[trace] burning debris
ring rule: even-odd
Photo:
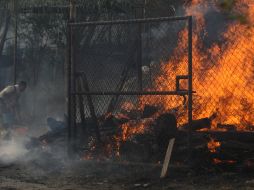
[[[68,35],[64,35],[62,29],[66,30],[66,23],[62,24],[52,16],[49,20],[54,20],[49,36],[45,36],[47,31],[38,22],[42,20],[29,17],[35,13],[27,12],[21,19],[25,21],[29,19],[36,24],[26,23],[20,31],[20,48],[31,47],[32,53],[24,51],[21,59],[25,64],[20,64],[18,69],[26,70],[25,61],[36,62],[36,66],[28,68],[34,72],[34,86],[39,89],[38,95],[43,92],[38,98],[34,92],[34,102],[39,101],[39,105],[43,105],[40,97],[52,90],[56,89],[60,91],[57,85],[48,88],[48,82],[38,87],[36,82],[40,75],[45,75],[51,81],[64,79],[56,74],[59,70],[67,75],[68,85],[67,101],[63,99],[50,106],[54,107],[66,101],[68,109],[67,121],[59,121],[53,118],[59,114],[47,108],[38,111],[39,120],[35,117],[33,122],[38,122],[51,115],[47,120],[47,126],[43,126],[44,132],[37,136],[30,137],[28,128],[13,128],[9,139],[0,139],[0,170],[4,170],[1,164],[22,165],[21,169],[14,167],[13,177],[19,184],[11,186],[0,184],[0,189],[17,188],[23,180],[30,184],[35,183],[40,185],[39,189],[51,187],[57,189],[56,177],[64,188],[79,189],[102,188],[111,188],[110,183],[120,183],[116,189],[141,188],[158,189],[162,183],[163,188],[192,189],[187,186],[182,188],[176,185],[168,186],[168,181],[176,184],[175,175],[182,184],[184,178],[192,184],[196,181],[207,181],[197,178],[196,174],[205,170],[209,177],[213,172],[225,170],[236,171],[254,171],[254,116],[253,79],[254,51],[253,6],[249,5],[252,0],[214,0],[210,1],[192,0],[183,5],[187,15],[193,15],[193,25],[190,25],[191,17],[153,19],[148,18],[149,9],[144,9],[144,14],[148,19],[106,22],[102,21],[98,25],[88,19],[116,18],[116,13],[107,15],[111,5],[106,2],[107,9],[100,14],[101,8],[95,11],[101,15],[88,18],[90,10],[79,16],[82,10],[86,8],[81,6],[83,1],[79,1],[75,12],[75,1],[71,1],[72,16],[78,16],[74,20],[89,21],[89,24],[69,22],[70,29]],[[66,52],[63,41],[69,41],[70,48],[66,57],[70,62],[66,61],[67,73],[59,68]],[[24,38],[38,38],[37,33],[32,36],[33,26],[42,38],[42,46]],[[171,170],[169,180],[158,180],[160,170],[162,169],[161,178],[166,176],[168,168],[172,169],[176,168],[178,171]],[[193,75],[189,69],[191,57],[191,40],[193,40]],[[47,61],[50,66],[50,71],[42,74],[39,70],[44,68]],[[213,22],[218,22],[217,17],[225,19],[217,30]],[[59,16],[65,18],[68,5],[61,7],[65,13]],[[121,17],[125,14],[122,9],[118,9],[118,4],[113,3],[117,11],[121,11]],[[68,186],[70,181],[74,183],[80,183],[80,187]],[[0,177],[0,181],[8,177],[4,171]],[[37,177],[37,171],[45,172],[43,177]],[[29,175],[21,173],[23,165]],[[183,176],[178,176],[179,168],[183,169]],[[45,178],[49,178],[52,184],[46,185]],[[44,7],[54,12],[57,7]],[[123,174],[125,179],[120,182],[118,177]],[[20,78],[25,77],[24,73],[18,71]],[[44,8],[37,5],[32,11]],[[37,51],[46,52],[37,57]],[[9,33],[5,41],[13,37]],[[253,184],[253,180],[248,180],[246,184]],[[172,11],[178,13],[182,7]],[[193,78],[193,92],[190,82]],[[62,171],[66,171],[65,177],[62,176]],[[31,112],[37,111],[35,105]],[[53,60],[48,54],[54,54]],[[105,80],[111,74],[111,80]],[[72,176],[78,176],[74,181]],[[41,19],[46,23],[48,19]],[[187,21],[190,26],[187,30]],[[193,35],[190,31],[193,26]],[[58,93],[64,96],[63,91]],[[62,39],[67,36],[69,40]],[[33,58],[28,57],[33,53]],[[48,105],[52,101],[47,100]],[[208,187],[206,183],[202,187]],[[5,130],[2,135],[6,136]],[[38,61],[45,58],[43,62]]]
[[[198,164],[202,158],[211,164],[236,164],[245,162],[244,158],[234,152],[238,149],[246,150],[246,157],[252,155],[252,149],[246,143],[247,137],[252,138],[254,134],[245,134],[244,131],[253,131],[254,119],[253,115],[254,109],[253,89],[250,88],[253,78],[253,72],[254,48],[252,48],[254,40],[253,20],[252,15],[253,7],[248,6],[249,0],[243,2],[237,1],[231,11],[237,13],[245,15],[248,22],[243,24],[236,19],[228,21],[218,36],[220,42],[211,42],[207,43],[203,40],[208,37],[206,14],[210,11],[217,12],[223,7],[220,3],[214,2],[193,1],[185,7],[186,15],[194,15],[193,56],[193,84],[195,92],[193,99],[193,115],[194,119],[191,126],[188,124],[186,107],[188,100],[183,96],[142,96],[138,96],[138,101],[122,101],[117,94],[111,101],[105,114],[95,113],[93,102],[90,94],[86,96],[90,113],[92,118],[81,118],[82,122],[77,124],[77,128],[82,131],[84,127],[85,135],[81,144],[82,148],[79,152],[84,160],[94,159],[103,160],[111,159],[152,162],[160,162],[165,154],[169,139],[176,136],[176,144],[173,153],[173,161],[179,160],[186,161],[186,155],[190,146],[194,149],[195,156],[200,155],[200,159],[196,159]],[[175,91],[175,76],[183,76],[187,70],[188,56],[186,52],[188,48],[188,29],[182,29],[178,34],[177,44],[167,60],[161,60],[158,71],[154,74],[153,84],[144,90],[149,91]],[[121,79],[116,89],[123,92],[129,70],[127,67],[121,75]],[[188,147],[188,134],[193,133],[192,144]],[[181,82],[181,89],[187,89],[187,82]],[[90,92],[87,79],[85,79],[86,91]],[[151,70],[143,68],[144,74],[150,74]],[[95,128],[99,129],[101,138],[98,143],[98,133]],[[120,109],[115,107],[120,101]],[[97,138],[93,133],[97,132]],[[85,111],[80,109],[80,113]]]
[[[239,164],[252,165],[253,149],[250,144],[254,135],[244,132],[253,131],[254,121],[254,102],[252,85],[253,77],[254,42],[253,17],[254,8],[248,5],[250,0],[244,1],[237,1],[231,11],[235,13],[245,15],[246,19],[245,23],[234,20],[229,21],[219,35],[220,41],[206,44],[204,40],[207,36],[206,26],[207,22],[205,14],[210,11],[218,11],[225,6],[219,3],[212,3],[200,1],[193,1],[185,7],[186,15],[194,15],[193,58],[193,81],[195,93],[193,100],[193,119],[191,127],[187,122],[187,107],[188,99],[184,96],[141,96],[137,96],[138,101],[122,101],[119,96],[111,101],[108,110],[104,115],[96,112],[93,98],[89,95],[80,99],[80,105],[84,105],[84,99],[88,98],[88,105],[91,117],[86,117],[82,106],[78,106],[82,121],[76,125],[79,132],[76,144],[81,148],[77,151],[83,160],[115,160],[140,162],[151,162],[155,163],[162,162],[170,139],[176,138],[175,148],[173,150],[173,162],[186,162],[188,152],[191,147],[196,155],[190,155],[191,159],[198,164],[203,160],[212,165],[234,165]],[[188,55],[186,54],[188,35],[187,28],[178,33],[177,45],[167,60],[160,60],[159,69],[147,66],[142,66],[143,74],[151,74],[153,68],[158,70],[153,76],[152,84],[144,90],[149,91],[164,91],[175,90],[175,76],[183,76],[187,70]],[[36,146],[45,149],[60,138],[66,136],[67,130],[64,123],[56,121],[52,118],[47,121],[52,131],[33,139],[25,147],[29,149]],[[127,84],[121,80],[117,89],[122,91]],[[182,81],[180,89],[187,89],[188,84]],[[99,129],[100,141],[95,134],[95,128]],[[85,90],[89,92],[88,81],[84,79],[86,86]],[[121,78],[127,79],[127,74],[123,72]],[[189,134],[192,133],[192,139],[189,143]],[[120,102],[120,108],[115,107]]]
[[[212,138],[210,142],[208,142],[207,146],[211,153],[215,153],[217,150],[217,148],[221,146],[221,143],[217,141],[216,141],[213,139]]]
[[[206,13],[213,11],[214,14],[219,9],[221,4],[214,1],[194,1],[186,6],[186,15],[193,15],[195,20],[194,25],[193,48],[193,80],[194,90],[198,93],[194,94],[193,105],[193,115],[195,119],[205,118],[214,113],[218,114],[211,124],[211,129],[216,130],[223,128],[235,129],[238,131],[251,130],[250,126],[254,125],[253,111],[254,107],[253,92],[252,88],[250,87],[253,80],[253,68],[252,70],[254,56],[253,45],[254,40],[253,19],[252,15],[254,11],[250,0],[243,1],[235,1],[234,6],[229,14],[240,14],[245,16],[248,22],[244,24],[235,20],[228,21],[224,28],[219,35],[220,42],[214,42],[208,45],[202,40],[208,37],[209,33],[205,31],[207,22]],[[179,33],[179,40],[171,58],[166,62],[160,63],[160,70],[161,74],[154,80],[155,84],[154,89],[167,90],[174,90],[174,80],[167,80],[175,78],[176,75],[183,75],[187,69],[187,54],[181,53],[180,49],[187,49],[187,28]],[[158,99],[155,97],[149,99],[141,98],[141,104],[148,104],[152,105],[161,104],[165,110],[169,110],[175,107],[179,107],[179,97],[169,97]],[[183,110],[182,114],[179,115],[178,120],[180,125],[186,123],[186,110]],[[185,89],[187,84],[182,84]]]

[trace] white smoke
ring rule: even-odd
[[[15,162],[20,160],[24,158],[28,152],[28,151],[25,146],[25,145],[28,140],[27,138],[23,137],[16,137],[9,140],[5,140],[1,139],[0,142],[0,162],[6,164]]]

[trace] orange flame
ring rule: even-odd
[[[152,123],[153,119],[143,119],[139,121],[131,121],[127,123],[122,124],[121,129],[122,127],[122,136],[121,140],[124,141],[128,140],[130,138],[134,135],[137,134],[141,134],[145,132],[148,128],[148,126]]]
[[[214,158],[213,161],[214,164],[234,164],[238,161],[232,160],[221,160],[217,158]]]
[[[235,5],[234,12],[243,15],[242,17],[246,17],[247,23],[243,24],[237,19],[230,22],[231,24],[225,26],[226,31],[220,35],[224,43],[214,43],[210,48],[205,48],[201,35],[206,37],[205,25],[205,21],[204,13],[209,6],[213,6],[217,11],[216,1],[212,3],[204,2],[200,0],[194,0],[190,6],[186,7],[186,14],[194,16],[193,49],[193,80],[194,90],[198,93],[194,94],[193,105],[193,113],[194,119],[198,119],[208,117],[216,112],[217,116],[213,123],[212,129],[217,129],[217,123],[236,125],[237,130],[246,130],[254,125],[254,95],[253,81],[254,77],[253,67],[254,53],[254,8],[252,0],[236,1]],[[175,76],[187,74],[188,55],[185,51],[187,48],[188,31],[185,29],[178,34],[179,40],[171,58],[168,62],[164,62],[160,63],[161,73],[155,80],[155,86],[156,90],[175,90]],[[176,107],[181,107],[182,97],[175,96],[167,97],[159,98],[151,98],[149,104],[158,104],[159,101],[166,111]],[[183,108],[181,116],[177,119],[180,125],[186,122],[187,111]],[[140,98],[141,105],[147,103],[147,99]],[[187,84],[182,85],[186,88]]]
[[[218,149],[221,145],[221,143],[217,141],[216,141],[213,139],[212,138],[210,142],[208,142],[207,146],[209,150],[211,153],[215,153],[217,151],[217,147]]]
[[[215,43],[208,47],[204,46],[203,37],[208,35],[205,29],[206,21],[204,14],[211,6],[218,11],[215,0],[208,1],[198,0],[193,0],[190,6],[186,6],[186,14],[194,16],[193,39],[193,85],[195,93],[193,99],[193,115],[194,119],[207,118],[215,112],[218,116],[214,119],[212,129],[217,129],[217,123],[235,125],[238,130],[245,130],[254,126],[254,89],[253,85],[254,73],[254,26],[254,8],[252,0],[236,0],[235,6],[233,12],[246,16],[246,23],[242,24],[240,20],[231,21],[227,26],[225,23],[225,32],[221,33],[221,40],[224,43]],[[160,63],[160,71],[153,82],[155,88],[150,90],[166,91],[175,90],[175,79],[177,75],[186,75],[188,70],[188,55],[186,51],[188,48],[188,30],[184,29],[178,33],[178,40],[177,45],[168,61]],[[147,96],[140,96],[138,110],[142,110],[146,104],[157,105],[162,110],[166,111],[174,109],[178,111],[177,115],[179,125],[183,124],[187,122],[187,111],[183,104],[183,97],[177,96],[150,96],[148,99]],[[107,151],[111,151],[116,147],[116,156],[120,155],[119,151],[121,142],[126,141],[136,134],[144,133],[149,128],[149,124],[156,118],[156,114],[149,120],[130,121],[121,125],[122,133],[114,137],[116,145],[106,147]],[[222,144],[212,138],[207,146],[211,153],[215,153]],[[129,112],[137,107],[131,102],[125,102],[121,107],[124,111]],[[214,163],[223,163],[218,159],[214,159]],[[183,83],[181,87],[187,89],[187,84]],[[118,115],[120,117],[127,117]]]

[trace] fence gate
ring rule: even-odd
[[[91,131],[97,141],[104,141],[101,134],[106,130],[104,124],[100,121],[111,115],[119,117],[125,115],[133,122],[138,126],[137,121],[142,120],[142,129],[132,130],[133,135],[145,130],[144,112],[149,108],[156,108],[156,115],[168,112],[173,112],[177,117],[179,125],[193,122],[192,121],[192,17],[169,17],[165,18],[157,18],[111,21],[87,22],[69,22],[69,46],[69,99],[68,103],[69,123],[69,138],[72,142],[80,135],[82,130]],[[124,140],[129,138],[126,133],[120,137]],[[151,118],[156,116],[146,116]]]

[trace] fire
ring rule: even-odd
[[[152,123],[153,119],[143,119],[139,121],[131,121],[127,123],[122,124],[121,127],[122,131],[121,136],[121,140],[124,141],[128,140],[130,138],[134,135],[137,134],[141,134],[147,131],[148,128],[149,130],[149,125]]]
[[[217,147],[218,149],[221,145],[221,143],[217,141],[216,141],[213,139],[212,138],[210,142],[208,142],[207,146],[209,150],[211,153],[215,153],[217,151]]]
[[[206,118],[216,113],[216,117],[212,123],[212,129],[217,130],[217,124],[233,125],[237,127],[237,130],[247,130],[253,128],[254,124],[254,89],[253,85],[254,81],[254,7],[251,0],[235,0],[233,11],[235,15],[241,15],[244,20],[239,18],[229,21],[225,24],[218,41],[208,45],[203,40],[209,35],[206,30],[206,22],[205,13],[212,9],[218,12],[221,11],[217,0],[206,1],[198,0],[193,0],[191,4],[186,5],[186,15],[192,15],[194,19],[193,34],[193,86],[195,93],[193,99],[193,115],[194,119]],[[177,45],[171,54],[170,59],[166,61],[162,61],[159,66],[160,70],[157,74],[153,82],[153,87],[147,90],[165,91],[175,90],[175,79],[177,75],[186,75],[188,70],[188,56],[187,52],[188,46],[188,30],[184,29],[178,33]],[[142,110],[146,104],[155,105],[160,108],[160,111],[168,111],[177,110],[176,115],[180,126],[187,122],[187,113],[185,97],[179,96],[140,96],[138,107],[131,102],[124,102],[121,107],[123,114],[118,116],[122,118],[130,119],[128,113],[133,110]],[[156,115],[149,119],[131,120],[125,123],[120,126],[121,132],[114,136],[114,143],[104,147],[109,152],[120,157],[120,149],[121,143],[130,139],[135,135],[145,133],[149,127],[150,123],[154,121]],[[211,153],[215,153],[222,144],[212,138],[207,146]],[[221,163],[225,162],[218,159],[214,159],[214,163]],[[187,83],[183,83],[180,88],[187,89]],[[88,155],[86,159],[90,159],[90,155]]]
[[[214,158],[213,161],[214,164],[234,164],[238,162],[234,160],[221,160],[217,158]]]
[[[240,15],[246,20],[243,24],[241,19],[235,19],[228,22],[225,26],[224,32],[221,33],[219,42],[214,42],[209,48],[205,44],[203,38],[208,35],[205,28],[206,22],[204,15],[211,8],[219,12],[219,7],[217,1],[206,2],[204,1],[196,0],[186,7],[186,14],[194,16],[193,49],[193,85],[195,93],[193,99],[193,115],[194,119],[198,119],[208,117],[216,112],[217,116],[213,123],[212,129],[217,129],[217,123],[236,125],[237,130],[246,130],[254,125],[254,95],[253,85],[254,75],[253,69],[254,51],[254,7],[251,0],[245,0],[243,1],[237,0],[232,11],[236,15]],[[175,79],[176,75],[183,75],[187,74],[187,70],[188,56],[185,50],[187,50],[188,31],[185,29],[179,33],[177,45],[169,61],[160,63],[161,70],[155,81],[155,90],[175,90]],[[153,97],[148,100],[142,97],[140,100],[142,106],[147,100],[151,104],[158,104],[159,101],[166,111],[178,107],[182,107],[182,97],[174,96],[168,96],[163,98]],[[186,109],[182,109],[178,121],[180,125],[187,122],[187,113]],[[187,88],[187,84],[183,84],[183,88]]]
[[[135,109],[135,105],[131,102],[125,101],[127,102],[125,102],[121,105],[121,109],[127,111],[134,110]]]
[[[121,125],[121,130],[120,134],[116,135],[114,138],[115,146],[114,144],[115,149],[114,153],[116,157],[119,157],[120,155],[120,149],[121,143],[126,141],[130,139],[134,136],[138,134],[142,134],[150,131],[147,129],[151,129],[149,127],[153,120],[154,119],[151,118],[147,119],[143,119],[139,121],[133,120],[130,121]],[[113,154],[112,150],[111,151]]]
[[[214,164],[221,164],[222,162],[220,159],[214,158],[213,161]]]

